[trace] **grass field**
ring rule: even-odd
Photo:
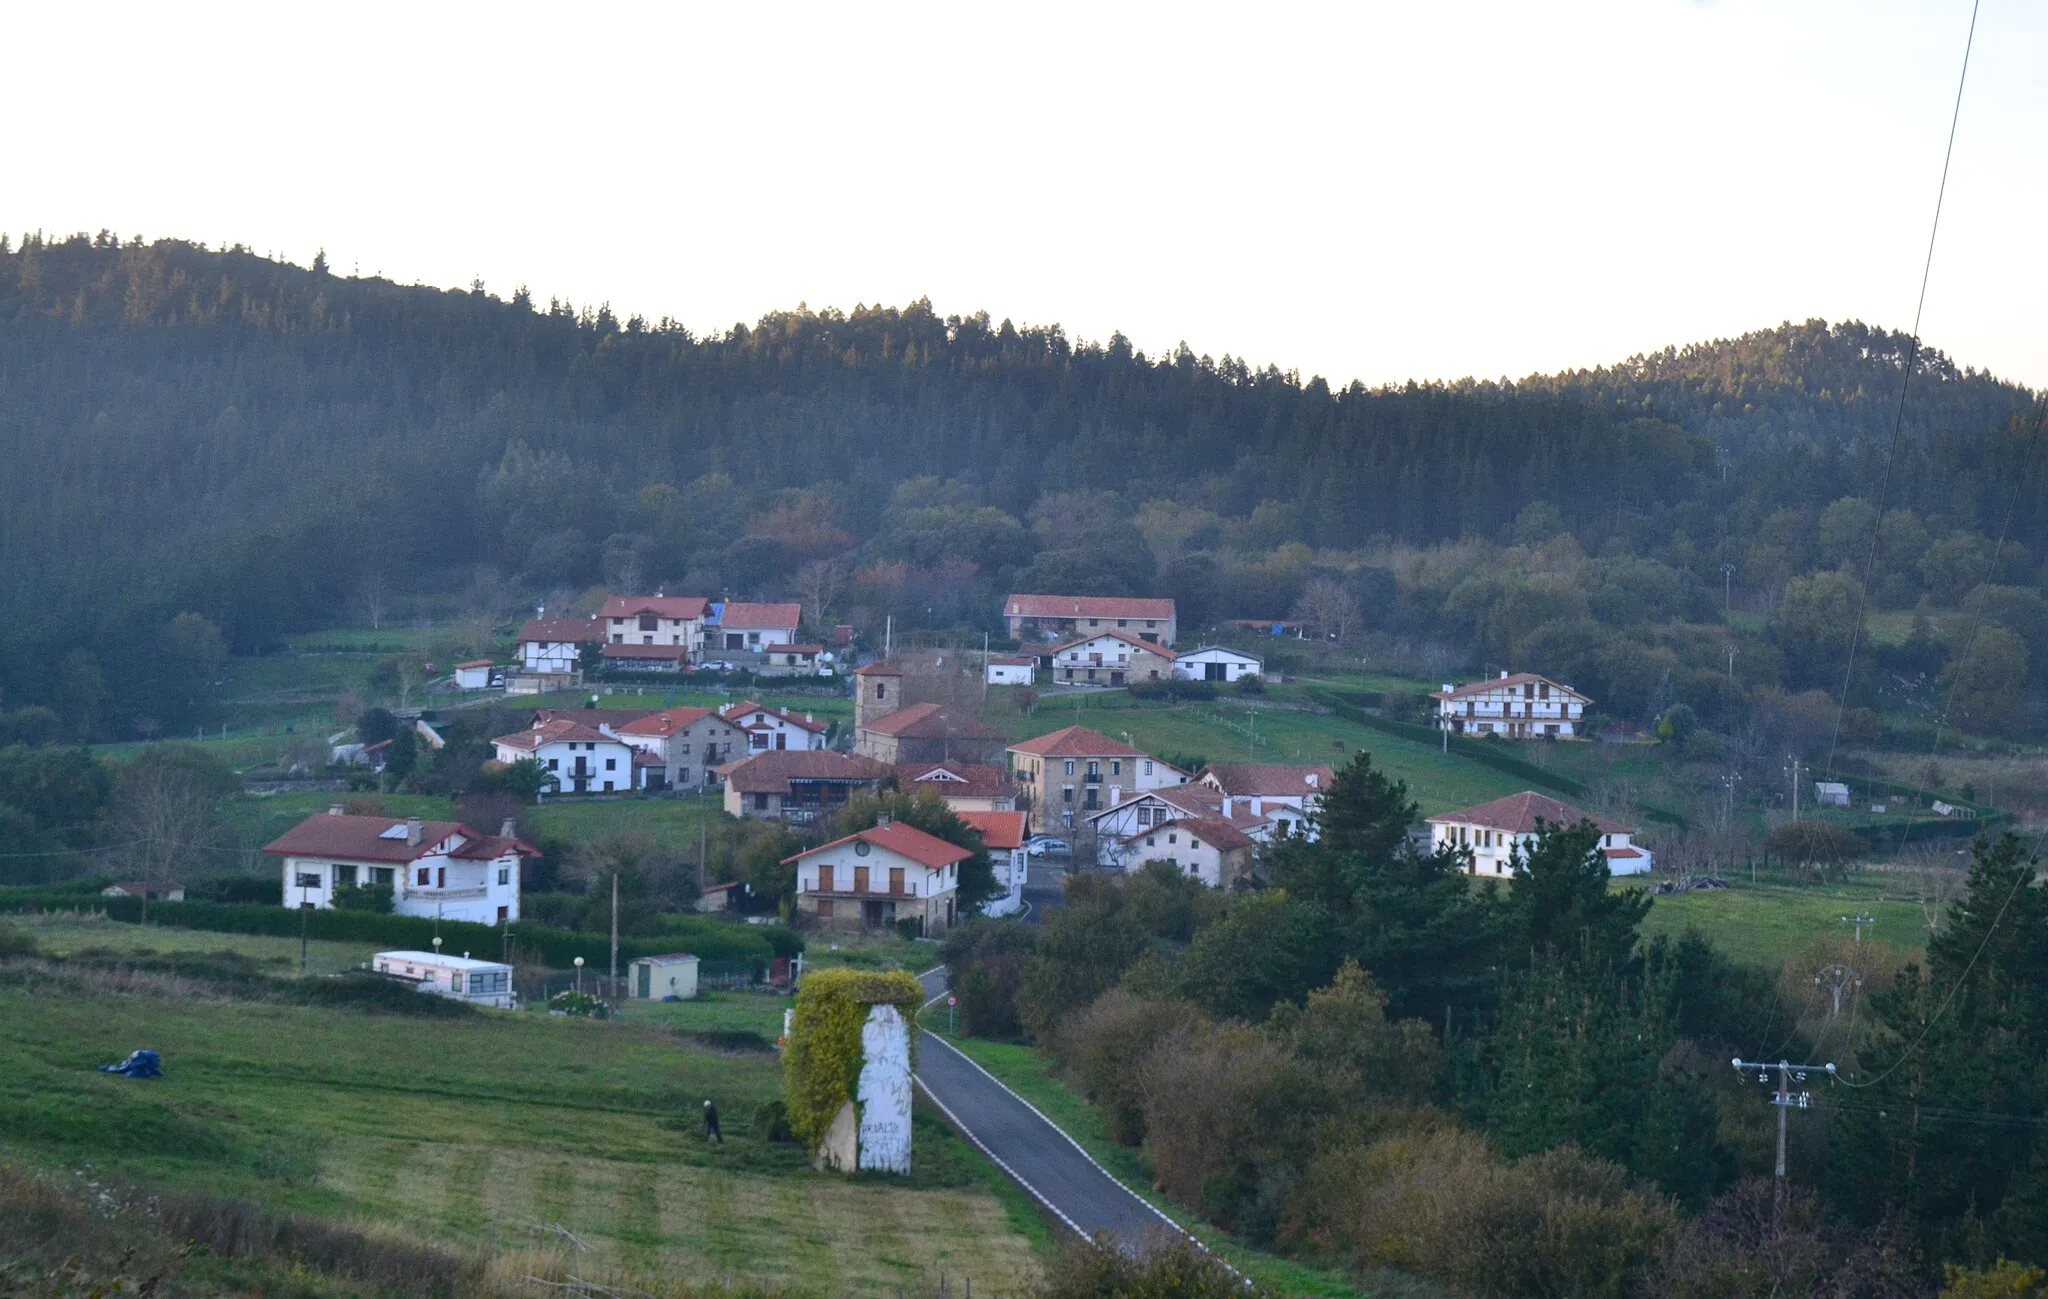
[[[235,934],[130,924],[101,918],[75,918],[58,912],[35,916],[9,916],[5,922],[34,936],[40,953],[64,957],[86,951],[99,951],[131,956],[207,954],[227,951],[256,961],[274,975],[298,974],[301,947],[297,939],[260,935]],[[372,945],[312,940],[307,945],[307,972],[316,975],[333,974],[366,964],[376,949]]]
[[[1854,881],[1833,887],[1797,887],[1766,882],[1755,886],[1733,877],[1729,889],[1656,896],[1642,929],[1646,936],[1681,933],[1688,927],[1697,928],[1721,951],[1735,960],[1774,969],[1818,938],[1850,938],[1854,931],[1840,917],[1868,913],[1877,923],[1863,927],[1864,937],[1881,941],[1901,952],[1924,947],[1928,937],[1923,909],[1918,902],[1885,898],[1880,884]]]
[[[72,996],[0,986],[7,1047],[0,1060],[0,1157],[333,1216],[368,1229],[494,1256],[567,1251],[577,1268],[704,1279],[728,1277],[816,1293],[885,1295],[926,1285],[938,1272],[972,1278],[992,1294],[1015,1290],[1029,1277],[1044,1228],[992,1169],[927,1116],[917,1126],[919,1172],[907,1180],[814,1174],[800,1149],[753,1140],[748,1123],[755,1107],[779,1091],[776,1057],[693,1050],[660,1030],[528,1014],[486,1014],[473,1020],[423,1021],[255,1003],[209,1003],[138,995]],[[93,1070],[143,1045],[163,1053],[166,1077],[138,1084]],[[709,1145],[697,1133],[703,1098],[715,1098],[725,1118],[726,1144]]]

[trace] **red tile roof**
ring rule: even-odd
[[[1326,792],[1335,781],[1335,773],[1326,765],[1264,764],[1211,764],[1204,769],[1200,780],[1233,797],[1255,796],[1314,796]]]
[[[1145,641],[1136,635],[1123,631],[1109,630],[1085,635],[1055,647],[1048,652],[1055,655],[1085,644],[1105,638],[1117,640],[1145,652],[1150,653],[1170,661],[1177,657],[1175,651],[1161,644]]]
[[[861,840],[931,869],[936,870],[974,855],[968,850],[901,822],[891,822],[857,832],[784,859],[783,864],[787,865],[855,840]]]
[[[546,744],[562,742],[584,743],[595,742],[621,743],[617,740],[588,725],[558,717],[552,720],[537,723],[533,728],[494,738],[493,743],[533,753]]]
[[[1452,687],[1451,689],[1432,692],[1431,697],[1441,700],[1457,699],[1499,688],[1519,687],[1524,684],[1548,684],[1553,692],[1553,698],[1558,692],[1584,702],[1592,702],[1589,698],[1569,687],[1533,673],[1516,673],[1508,675]]]
[[[1191,817],[1170,821],[1165,824],[1142,828],[1122,841],[1127,844],[1147,836],[1161,833],[1169,829],[1189,833],[1191,837],[1197,835],[1219,850],[1229,851],[1253,846],[1254,841],[1234,826],[1219,819],[1200,817]]]
[[[901,670],[890,665],[886,660],[876,659],[855,669],[855,675],[866,676],[903,676]]]
[[[730,724],[752,730],[755,725],[749,715],[764,714],[769,718],[810,732],[821,733],[829,729],[829,723],[792,714],[786,709],[772,708],[749,699],[721,710],[720,716]],[[757,724],[763,729],[771,729],[773,722],[764,721]]]
[[[1011,745],[1010,751],[1038,757],[1058,758],[1071,757],[1148,757],[1142,751],[1081,726],[1072,726]]]
[[[985,740],[1006,738],[969,717],[953,717],[943,704],[928,702],[897,709],[864,725],[861,730],[899,738]]]
[[[929,789],[945,798],[985,798],[1014,797],[1020,792],[1004,767],[998,765],[945,761],[946,762],[896,763],[894,769],[903,791],[913,793]]]
[[[801,606],[796,603],[746,603],[731,602],[724,604],[718,618],[717,625],[724,628],[761,629],[795,629],[801,622]]]
[[[522,642],[573,643],[591,643],[604,641],[606,637],[605,624],[594,619],[557,617],[528,619],[522,626],[517,639]]]
[[[487,837],[458,822],[422,821],[420,843],[409,844],[404,833],[384,838],[390,831],[407,831],[408,821],[401,817],[322,814],[311,815],[261,849],[266,854],[337,858],[342,860],[406,863],[428,854],[438,845],[459,834],[465,841],[452,855],[466,859],[492,860],[512,852],[538,856],[539,851],[515,838]]]
[[[674,734],[713,714],[710,708],[679,706],[639,717],[616,727],[620,735],[664,737]]]
[[[691,620],[704,618],[709,602],[704,597],[655,595],[651,596],[613,596],[604,603],[599,616],[603,618],[630,618],[646,613],[673,620]]]
[[[1175,617],[1175,602],[1170,599],[1053,595],[1013,594],[1006,601],[1005,616],[1069,619],[1076,617],[1114,619],[1169,620]]]
[[[470,669],[482,667],[489,667],[494,665],[494,660],[486,658],[455,664],[456,669]]]
[[[1032,667],[1036,665],[1037,659],[1031,656],[1019,656],[993,655],[988,657],[987,664],[991,666],[1024,667]]]
[[[841,754],[827,750],[792,750],[766,750],[718,767],[716,771],[732,788],[742,793],[788,793],[792,782],[827,781],[854,783],[878,783],[893,772],[888,765],[865,757]]]
[[[1529,790],[1480,805],[1427,818],[1430,824],[1449,823],[1476,825],[1516,834],[1534,833],[1538,819],[1550,826],[1573,826],[1582,821],[1590,822],[1603,833],[1634,834],[1635,828],[1594,815],[1550,797]]]
[[[1014,850],[1023,846],[1028,834],[1028,814],[1020,811],[964,811],[956,814],[963,821],[980,834],[986,847],[992,850]]]

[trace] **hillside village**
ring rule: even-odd
[[[1316,836],[1321,800],[1337,777],[1329,763],[1206,763],[1190,769],[1083,725],[1062,725],[1015,740],[983,720],[991,691],[1118,691],[1178,681],[1261,690],[1268,675],[1259,655],[1215,644],[1180,650],[1172,599],[1013,594],[1004,615],[1023,653],[861,652],[847,626],[804,642],[800,607],[655,594],[611,597],[588,619],[528,619],[516,636],[518,662],[459,664],[510,700],[578,691],[600,672],[824,681],[853,694],[850,726],[747,698],[719,707],[535,707],[522,728],[490,739],[494,771],[519,771],[538,799],[711,796],[726,818],[773,822],[815,839],[829,835],[855,801],[900,792],[953,812],[989,854],[994,884],[985,897],[961,899],[957,863],[970,852],[900,824],[799,852],[788,922],[817,930],[945,936],[969,914],[1022,915],[1034,858],[1058,881],[1077,870],[1134,873],[1156,863],[1216,890],[1250,888],[1260,848]],[[519,838],[512,818],[490,835],[462,825],[347,814],[339,804],[307,819],[262,850],[283,860],[285,907],[328,909],[351,887],[391,888],[395,914],[501,925],[521,920],[519,878],[540,850]],[[1460,857],[1469,873],[1506,877],[1543,825],[1597,824],[1615,875],[1648,872],[1654,857],[1630,842],[1637,829],[1532,792],[1432,817],[1415,831],[1417,847]],[[1450,734],[1500,734],[1518,739],[1568,740],[1592,700],[1568,687],[1527,672],[1438,691],[1438,726]],[[374,765],[379,755],[366,745],[347,756]],[[723,906],[721,880],[698,881]]]

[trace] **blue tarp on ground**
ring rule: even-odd
[[[120,1063],[98,1067],[100,1071],[119,1074],[132,1078],[154,1078],[163,1076],[158,1051],[147,1049],[137,1049]]]

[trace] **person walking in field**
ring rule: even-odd
[[[704,1104],[703,1117],[704,1131],[706,1138],[715,1140],[722,1145],[723,1141],[717,1109],[711,1099],[705,1099]]]

